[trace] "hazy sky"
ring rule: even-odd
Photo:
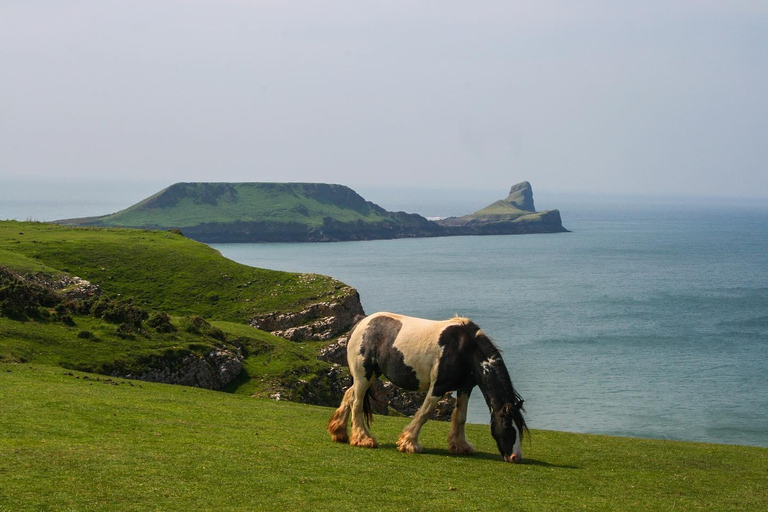
[[[768,197],[768,3],[764,0],[618,2],[611,0],[548,2],[477,1],[397,1],[99,0],[89,1],[5,0],[0,3],[0,178],[55,178],[175,181],[318,181],[360,186],[505,189],[517,181],[530,180],[536,189],[558,192],[634,192]]]

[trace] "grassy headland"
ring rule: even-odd
[[[141,305],[179,315],[197,314],[211,319],[242,322],[254,316],[276,311],[285,312],[298,311],[315,301],[336,298],[349,287],[327,276],[274,271],[246,266],[227,259],[214,249],[174,233],[131,229],[104,229],[68,228],[53,224],[0,221],[0,265],[26,271],[45,270],[75,275],[99,285],[104,292],[132,298]]]
[[[61,220],[61,224],[109,227],[128,227],[158,229],[178,228],[191,238],[207,242],[261,242],[324,241],[387,238],[435,234],[440,228],[419,215],[388,211],[366,200],[346,186],[315,183],[177,183],[126,209],[116,213],[98,217]]]
[[[374,451],[332,443],[324,428],[332,409],[284,402],[276,402],[185,387],[126,381],[43,366],[0,364],[0,510],[423,510],[745,510],[768,510],[768,450],[761,448],[618,438],[534,430],[524,449],[525,462],[515,465],[502,463],[487,426],[469,425],[468,436],[478,451],[474,457],[451,456],[446,450],[447,423],[429,422],[421,433],[425,454],[408,455],[397,452],[394,443],[407,418],[376,417],[372,428],[382,447]]]
[[[245,266],[226,259],[210,247],[172,233],[122,229],[69,228],[58,225],[0,221],[0,328],[0,361],[33,362],[111,375],[144,375],[150,371],[172,373],[220,349],[241,359],[242,371],[236,380],[227,385],[228,390],[267,396],[278,391],[288,398],[329,403],[325,380],[332,366],[314,358],[322,342],[294,343],[248,326],[248,321],[258,315],[296,312],[318,303],[331,303],[357,294],[344,284],[325,276],[272,271]],[[79,284],[78,277],[98,286],[100,294],[90,297],[71,293]]]

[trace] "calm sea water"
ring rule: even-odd
[[[327,274],[358,288],[367,313],[384,310],[437,319],[459,314],[473,318],[500,345],[514,382],[526,400],[527,417],[532,428],[632,436],[768,446],[768,207],[763,203],[733,205],[693,203],[672,207],[662,200],[650,206],[633,206],[606,198],[572,203],[567,197],[537,202],[538,208],[560,207],[565,224],[573,233],[550,235],[467,237],[319,244],[223,244],[214,246],[229,258],[258,267]],[[52,198],[19,201],[15,190],[0,198],[0,218],[47,220],[108,213],[124,208],[159,189],[151,184],[111,196],[104,193],[82,196],[73,188],[62,198],[58,186]],[[466,213],[476,205],[455,203],[453,212],[443,203],[427,205],[396,196],[392,206],[366,192],[365,196],[389,208],[438,215]],[[470,402],[470,422],[487,423],[488,411],[478,390]]]
[[[691,205],[677,208],[613,207],[603,209],[582,208],[571,216],[564,212],[565,224],[573,234],[420,239],[325,244],[223,244],[214,246],[231,259],[259,267],[328,274],[358,288],[367,313],[383,310],[439,319],[459,314],[474,319],[500,345],[514,382],[526,400],[527,417],[534,428],[617,435],[768,446],[768,208],[736,208],[714,215],[707,209]],[[474,391],[470,406],[470,422],[486,423],[490,417],[479,390]]]

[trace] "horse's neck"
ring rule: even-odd
[[[477,376],[477,384],[481,391],[491,412],[497,411],[506,403],[510,403],[514,401],[514,397],[512,389],[511,380],[505,365],[499,354],[489,359],[479,354],[475,359],[475,373]]]

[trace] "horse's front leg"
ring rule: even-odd
[[[471,391],[458,390],[457,393],[456,405],[452,415],[451,424],[451,429],[448,436],[449,449],[451,453],[459,455],[474,455],[474,449],[472,445],[467,441],[465,433],[465,426],[467,418],[468,403]]]
[[[439,401],[442,397],[432,395],[432,388],[430,388],[426,398],[422,405],[415,415],[413,419],[400,434],[397,444],[398,450],[405,453],[422,453],[422,447],[418,442],[418,438],[421,428],[427,420]]]

